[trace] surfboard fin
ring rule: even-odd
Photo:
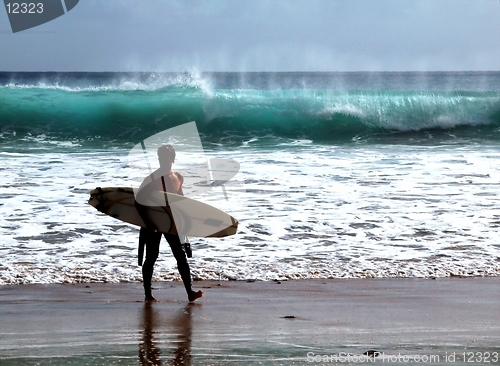
[[[96,189],[99,193],[100,194],[96,195],[96,198],[98,201],[99,202],[96,207],[97,210],[103,213],[105,213],[105,204],[104,193],[101,187],[96,187]]]

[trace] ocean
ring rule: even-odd
[[[111,186],[138,186],[143,175],[126,160],[130,150],[149,136],[195,120],[205,156],[234,159],[241,165],[233,189],[217,187],[194,198],[224,209],[240,221],[237,235],[224,238],[191,238],[193,257],[190,261],[194,279],[237,280],[277,280],[313,278],[500,276],[500,168],[500,72],[202,73],[0,73],[0,258],[0,285],[34,283],[141,282],[137,258],[138,228],[104,215],[87,204],[91,188]],[[179,278],[169,247],[164,241],[155,270],[155,280],[171,280]],[[182,171],[187,159],[179,153],[174,168]]]

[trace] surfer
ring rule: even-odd
[[[172,145],[161,145],[157,151],[160,168],[145,178],[138,191],[136,199],[136,207],[147,228],[141,227],[139,237],[139,265],[141,265],[142,259],[142,250],[141,246],[146,246],[146,258],[142,267],[143,283],[146,301],[156,301],[152,293],[151,286],[154,265],[158,257],[161,238],[163,234],[169,245],[176,260],[179,273],[182,279],[190,302],[202,297],[203,293],[201,290],[196,292],[192,289],[192,284],[191,275],[186,253],[186,249],[182,244],[178,235],[175,235],[159,232],[157,227],[149,218],[144,207],[140,202],[146,202],[146,198],[154,191],[163,191],[183,195],[182,186],[184,179],[181,173],[177,172],[172,169],[176,154]],[[188,253],[190,257],[190,249]]]

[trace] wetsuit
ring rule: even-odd
[[[146,296],[152,296],[151,283],[154,265],[158,257],[161,238],[162,234],[169,244],[173,254],[177,262],[177,266],[185,287],[188,294],[192,291],[192,287],[190,269],[184,248],[178,236],[178,235],[167,234],[146,229],[147,228],[140,228],[140,242],[141,240],[145,243],[146,251],[146,258],[142,266],[143,282],[144,290]]]

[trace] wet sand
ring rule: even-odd
[[[300,364],[358,364],[362,363],[405,364],[421,361],[436,364],[500,364],[500,277],[485,278],[407,279],[360,279],[306,280],[275,282],[228,282],[208,281],[194,282],[194,288],[204,290],[204,297],[189,305],[181,282],[154,283],[154,293],[160,302],[147,304],[142,301],[141,283],[131,284],[25,285],[0,287],[0,365],[124,365],[206,365],[249,364],[289,365]],[[370,349],[380,352],[376,358],[362,355]]]

